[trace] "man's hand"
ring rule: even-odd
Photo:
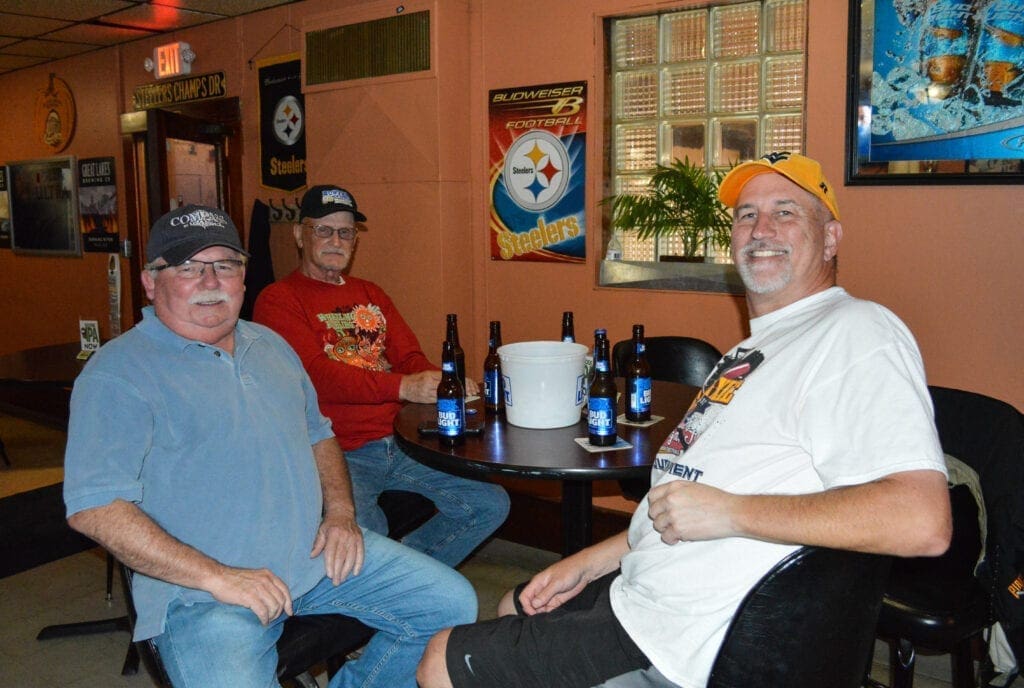
[[[437,399],[436,391],[441,378],[441,371],[423,371],[418,373],[404,375],[400,384],[399,395],[401,400],[416,403],[435,403]]]
[[[578,594],[590,581],[584,569],[570,557],[554,564],[535,575],[524,588],[519,599],[525,613],[531,615],[542,612],[550,612]]]
[[[364,546],[362,533],[352,516],[345,514],[334,516],[326,516],[319,527],[310,558],[316,557],[323,552],[326,572],[336,586],[350,575],[358,575],[362,568],[364,557]]]
[[[263,625],[267,625],[282,613],[293,614],[292,601],[288,587],[281,579],[268,569],[249,569],[224,567],[223,572],[209,585],[208,590],[218,602],[245,607],[255,613]]]
[[[737,534],[730,511],[740,497],[706,485],[681,480],[677,480],[659,485],[651,489],[648,496],[649,504],[648,514],[653,522],[654,529],[661,534],[661,540],[670,545],[683,541],[708,540],[729,537]]]

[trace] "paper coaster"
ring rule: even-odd
[[[615,451],[625,449],[631,449],[633,445],[619,438],[614,445],[606,446],[595,446],[591,445],[587,437],[575,438],[576,443],[585,450],[591,453],[597,453],[609,451]]]
[[[617,416],[617,423],[634,427],[648,427],[659,422],[665,418],[661,416],[653,415],[648,421],[633,421],[627,420],[624,413]]]

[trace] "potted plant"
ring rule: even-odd
[[[622,232],[635,231],[641,240],[678,235],[682,240],[684,260],[703,261],[698,255],[708,243],[725,250],[730,247],[732,219],[728,210],[718,199],[718,187],[726,172],[718,170],[708,173],[703,166],[691,164],[688,159],[681,161],[677,159],[667,166],[659,164],[649,183],[649,194],[621,194],[609,197],[603,202],[611,204],[611,221],[614,229]]]

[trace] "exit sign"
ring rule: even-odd
[[[186,75],[191,73],[191,63],[194,55],[188,43],[182,42],[173,43],[159,46],[154,49],[154,72],[157,79]],[[188,54],[188,59],[184,58]]]

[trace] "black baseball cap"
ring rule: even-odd
[[[366,220],[366,216],[358,210],[355,198],[345,189],[332,185],[318,185],[310,188],[304,195],[301,201],[299,219],[312,218],[321,218],[336,212],[352,212],[356,221],[362,222]]]
[[[238,231],[230,217],[220,209],[190,204],[173,210],[158,218],[151,229],[146,248],[146,260],[150,263],[161,257],[170,265],[178,265],[204,249],[215,246],[224,246],[237,251],[248,257],[249,253],[243,248]]]

